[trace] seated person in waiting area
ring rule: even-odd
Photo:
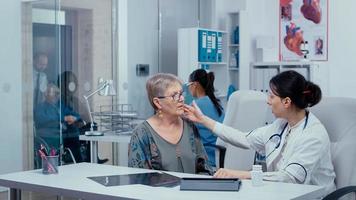
[[[74,155],[77,162],[81,160],[80,152],[79,133],[79,125],[82,121],[78,113],[72,110],[73,109],[59,102],[60,94],[59,90],[57,86],[53,84],[48,84],[47,89],[45,93],[45,101],[37,106],[34,114],[37,133],[36,134],[47,142],[48,145],[52,148],[58,149],[60,144],[60,129],[62,124],[62,135],[64,148],[70,148]]]
[[[207,155],[201,142],[199,134],[194,124],[183,119],[181,116],[184,112],[183,108],[184,104],[184,100],[181,81],[175,76],[171,74],[167,74],[159,73],[150,78],[146,84],[146,88],[149,100],[156,113],[134,129],[129,146],[129,167],[141,168],[191,173],[205,173],[212,174],[212,169],[207,162]]]

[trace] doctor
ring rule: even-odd
[[[270,81],[270,92],[267,103],[271,108],[273,113],[277,119],[273,123],[246,133],[224,125],[213,120],[202,114],[196,105],[190,106],[186,105],[185,110],[185,114],[188,119],[202,124],[210,129],[219,137],[223,140],[236,146],[244,148],[251,148],[266,156],[267,170],[264,174],[264,180],[317,185],[325,187],[326,192],[332,192],[335,188],[334,182],[335,174],[331,160],[330,145],[329,137],[325,128],[317,118],[306,108],[316,105],[321,99],[321,92],[320,87],[306,80],[302,75],[294,71],[285,71],[273,77]],[[250,179],[251,175],[249,171],[244,171],[232,170],[221,168],[213,175],[220,178],[235,177],[245,179]]]

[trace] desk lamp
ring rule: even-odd
[[[91,125],[90,127],[90,131],[86,131],[85,134],[85,135],[90,136],[102,136],[103,134],[103,132],[99,131],[95,131],[93,130],[94,124],[92,114],[89,103],[89,98],[93,96],[95,94],[101,91],[103,91],[102,94],[104,96],[112,96],[116,95],[116,92],[113,85],[113,80],[106,80],[94,91],[87,95],[85,95],[83,96],[86,101],[87,107],[89,113]]]

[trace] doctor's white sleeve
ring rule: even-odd
[[[243,132],[239,130],[225,125],[218,122],[216,122],[213,131],[216,135],[224,141],[238,147],[248,149],[253,149],[259,153],[263,153],[265,150],[265,134],[270,126],[271,125],[269,125],[255,129],[249,132]]]
[[[290,174],[286,171],[282,169],[281,170],[272,172],[264,172],[263,180],[264,178],[264,180],[280,182],[295,183],[299,183],[292,174]]]
[[[224,125],[218,122],[216,122],[214,127],[213,132],[220,138],[224,141],[233,145],[236,146],[247,149],[251,148],[250,144],[247,140],[246,137],[247,133],[242,132],[237,129]]]

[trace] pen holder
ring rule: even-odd
[[[59,157],[58,155],[56,156],[44,156],[42,159],[42,173],[45,174],[56,174],[58,173],[58,169]]]

